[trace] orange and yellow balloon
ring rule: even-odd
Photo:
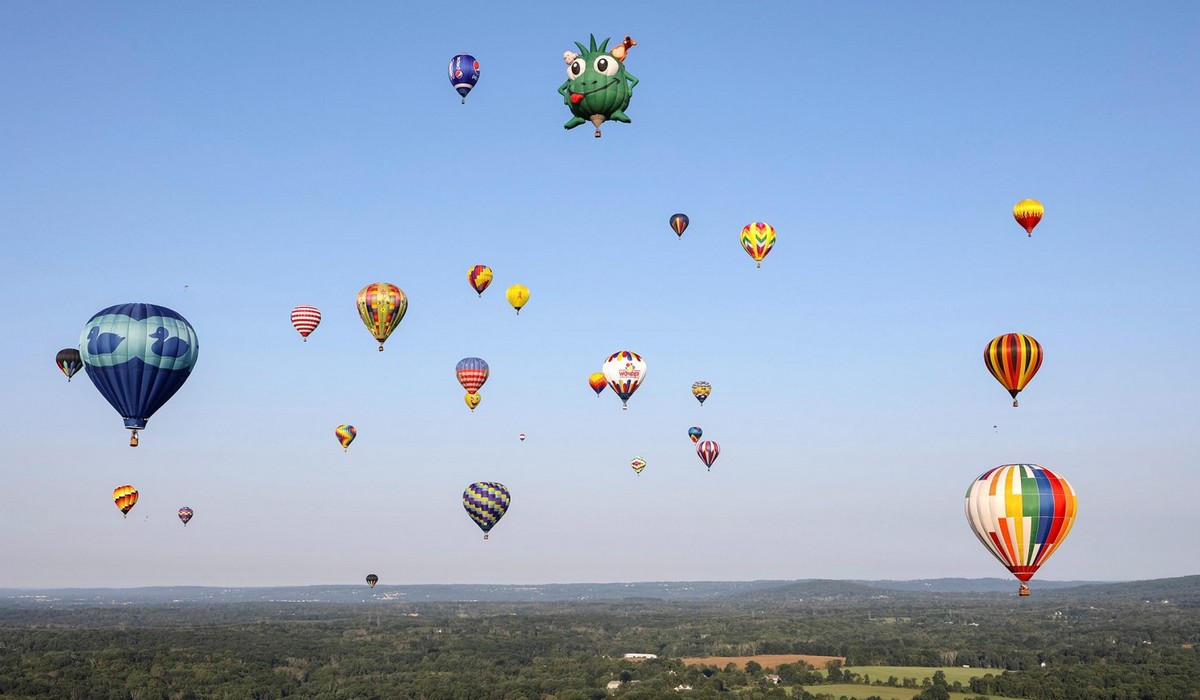
[[[139,494],[136,488],[131,485],[123,485],[113,489],[113,499],[115,504],[124,516],[132,509],[138,500]]]
[[[769,253],[775,244],[776,240],[776,233],[774,228],[769,224],[762,222],[756,222],[745,226],[741,233],[741,243],[746,252],[757,262],[756,267],[761,267],[761,262]]]
[[[403,318],[408,308],[408,299],[401,289],[391,283],[373,283],[366,286],[358,293],[357,304],[360,316],[364,324],[379,343],[378,351],[383,351],[385,342]]]
[[[1032,232],[1044,216],[1044,207],[1039,201],[1031,199],[1024,199],[1017,203],[1013,208],[1013,215],[1018,224],[1022,226],[1027,233],[1028,237],[1032,237]]]
[[[467,272],[467,278],[471,286],[481,298],[482,292],[489,286],[493,279],[493,274],[492,269],[484,265],[475,265]]]
[[[522,307],[528,302],[530,295],[529,290],[526,286],[519,284],[514,284],[507,289],[506,296],[507,300],[516,310],[518,316]]]
[[[604,374],[601,372],[595,372],[589,376],[588,381],[590,387],[591,387],[598,397],[604,390],[607,385],[607,381]]]
[[[992,339],[985,348],[984,356],[985,364],[990,373],[1008,390],[1013,399],[1013,406],[1018,407],[1017,395],[1037,373],[1042,363],[1043,353],[1040,343],[1031,336],[1017,333],[1008,333]]]

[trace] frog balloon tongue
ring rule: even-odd
[[[609,51],[607,47],[610,39],[605,39],[598,47],[593,34],[588,48],[576,41],[580,54],[568,51],[562,55],[567,65],[567,80],[558,90],[573,116],[564,126],[568,130],[590,121],[595,127],[595,137],[601,137],[600,125],[605,121],[610,120],[627,123],[631,121],[624,111],[628,108],[633,88],[640,81],[625,70],[624,61],[629,49],[637,44],[627,35],[623,42]]]

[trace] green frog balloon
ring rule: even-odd
[[[590,48],[585,48],[583,44],[576,42],[581,54],[569,51],[563,53],[563,58],[567,65],[567,80],[558,90],[574,116],[564,125],[564,129],[571,129],[589,121],[595,126],[595,137],[601,137],[600,125],[607,119],[627,123],[631,122],[624,110],[628,108],[633,88],[639,83],[638,79],[626,71],[624,60],[629,49],[637,44],[628,36],[609,52],[607,48],[610,38],[597,46],[595,36],[590,35]]]

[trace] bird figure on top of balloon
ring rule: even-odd
[[[564,125],[564,129],[571,129],[589,121],[595,126],[595,138],[601,138],[600,124],[608,120],[631,123],[624,110],[628,108],[633,88],[640,81],[626,70],[624,63],[628,50],[638,44],[628,36],[611,50],[607,49],[610,38],[605,39],[598,47],[594,35],[590,35],[590,44],[587,48],[581,42],[575,42],[581,53],[567,51],[562,54],[567,67],[567,79],[558,90],[573,115]]]

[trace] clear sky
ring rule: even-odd
[[[0,587],[356,583],[373,571],[387,584],[593,582],[630,580],[979,577],[1008,575],[969,532],[961,503],[969,482],[996,464],[1034,461],[1073,483],[1081,506],[1075,531],[1038,576],[1053,579],[1139,579],[1198,573],[1199,345],[1200,4],[1194,3],[453,3],[115,3],[7,2],[0,4],[0,310],[7,322],[0,346],[0,472],[7,497],[0,513]],[[201,352],[193,375],[129,449],[120,418],[82,373],[69,384],[52,363],[98,309],[124,302],[153,302],[180,311],[197,330]],[[634,123],[565,131],[563,52],[589,35],[636,38],[625,65],[639,79],[628,112]],[[1013,330],[1040,340],[1046,360],[1016,409],[981,361],[987,340]],[[356,291],[371,281],[394,282],[410,296],[410,310],[382,354],[356,315]],[[585,378],[621,348],[643,355],[649,375],[625,412],[612,392],[595,397]],[[506,483],[514,503],[487,543],[459,504],[463,487],[480,479]],[[465,355],[485,358],[493,371],[474,415],[464,405],[453,367]],[[759,270],[738,245],[740,227],[758,219],[775,225],[779,242]],[[458,51],[476,55],[483,75],[464,106],[446,79],[446,62]],[[1044,202],[1047,216],[1029,239],[1012,219],[1011,205],[1028,196]],[[294,305],[316,304],[325,320],[305,344],[289,324]],[[697,424],[723,451],[708,473],[685,431]],[[497,279],[479,300],[464,277],[474,263],[491,265]],[[109,496],[120,483],[138,486],[142,499],[124,520]],[[532,298],[518,318],[503,297],[510,283],[527,284]],[[358,426],[358,440],[344,454],[332,432],[342,422]],[[666,223],[676,210],[692,218],[680,241]],[[703,407],[689,393],[701,378],[714,386]],[[184,504],[196,512],[186,530],[174,514]],[[650,463],[639,477],[628,466],[634,455]]]

